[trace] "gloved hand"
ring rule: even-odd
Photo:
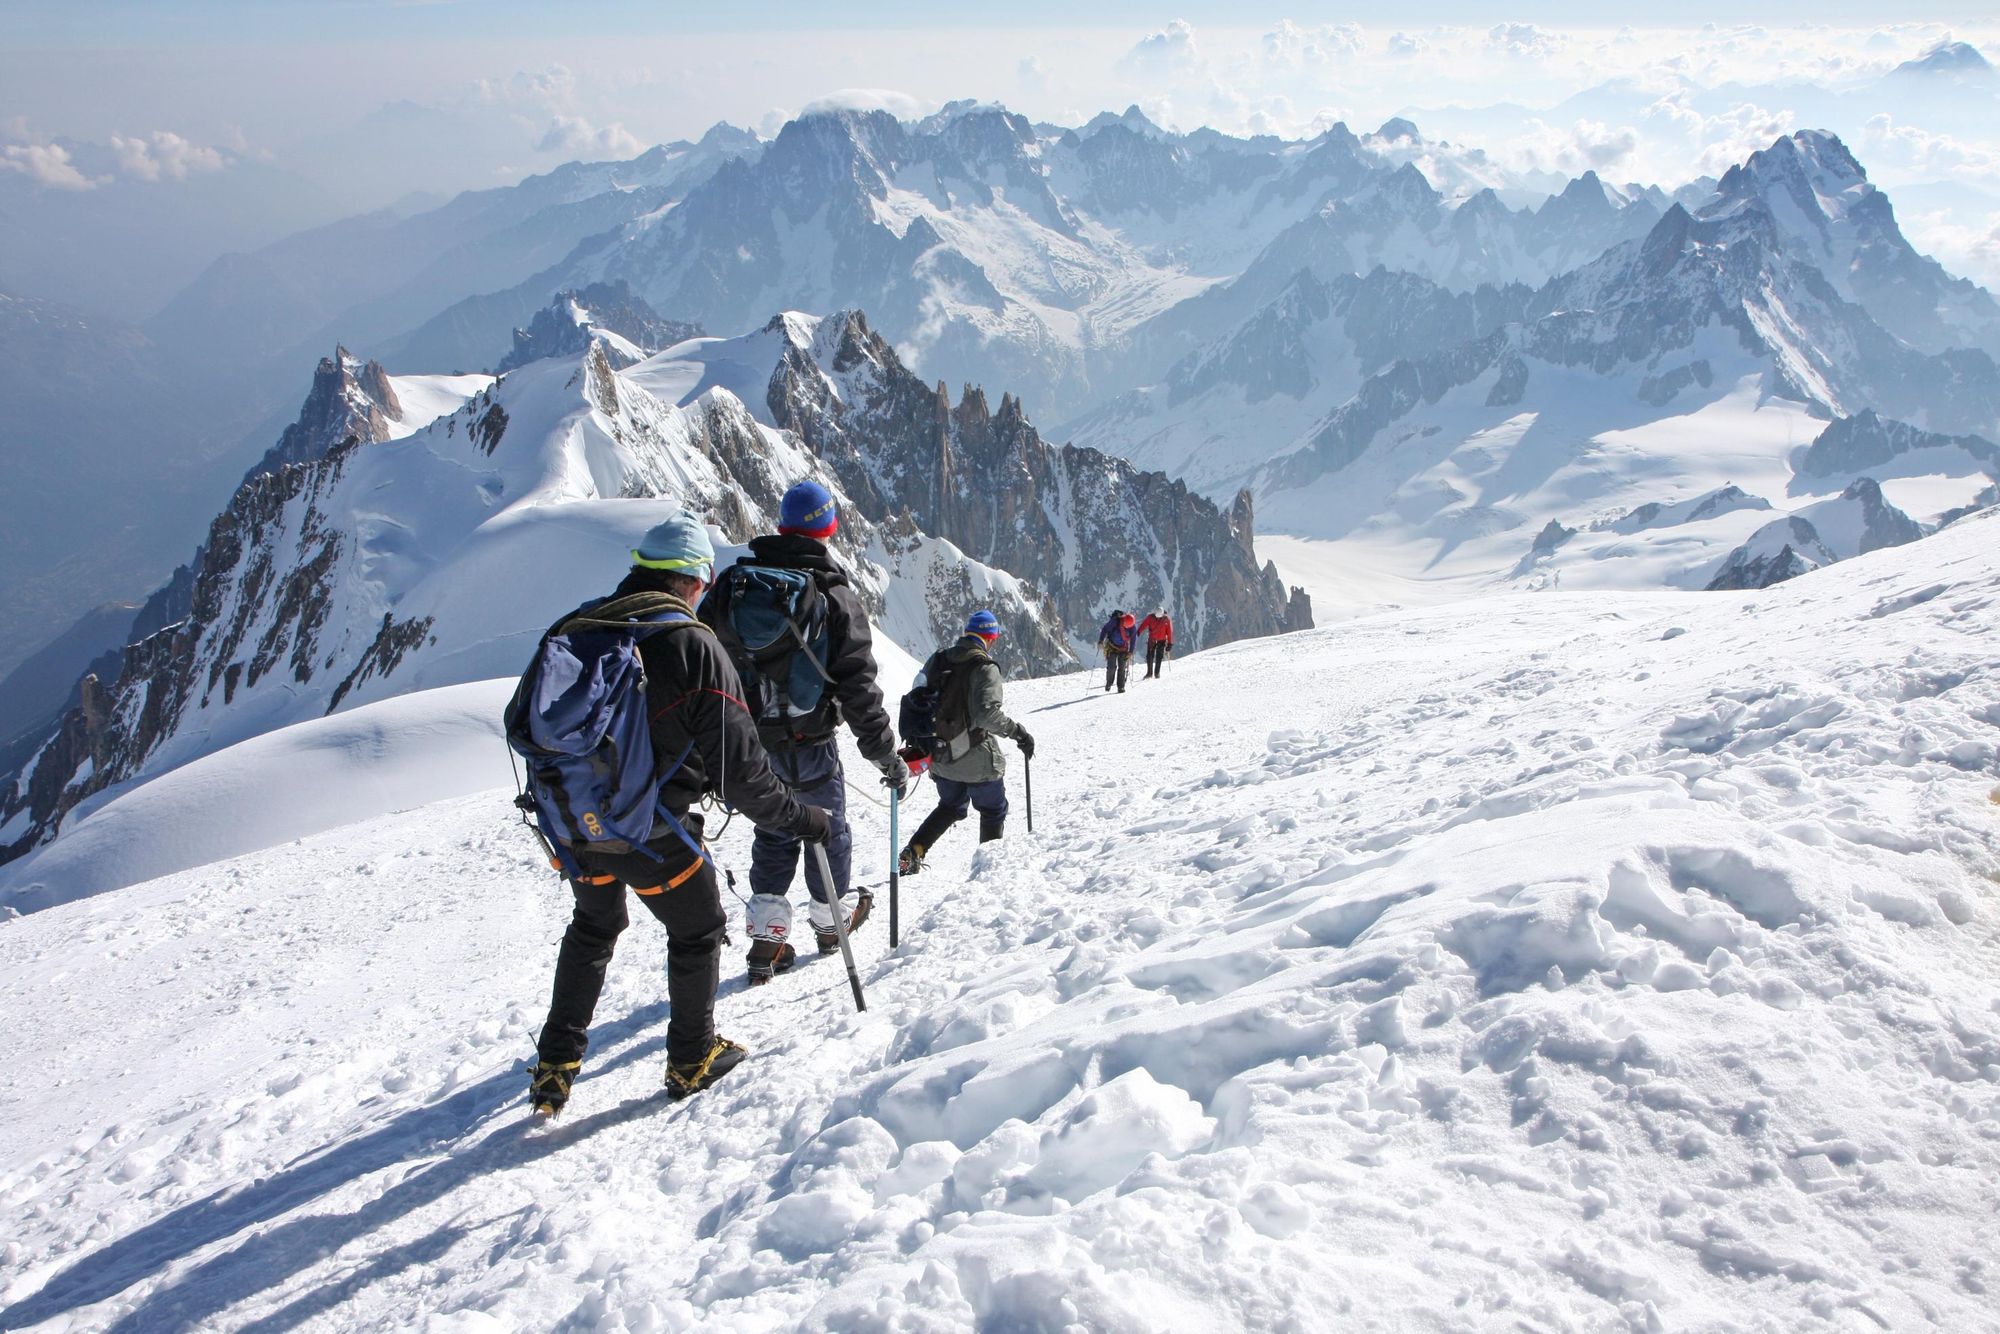
[[[809,805],[801,805],[803,817],[796,832],[808,843],[825,844],[830,840],[832,832],[830,818],[824,809]]]
[[[1014,737],[1024,759],[1031,761],[1035,750],[1035,743],[1031,734],[1024,728],[1018,728]]]
[[[892,754],[882,766],[882,782],[884,786],[890,788],[898,800],[906,799],[909,795],[912,776],[910,768],[900,755]]]

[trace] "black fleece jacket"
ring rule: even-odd
[[[878,682],[878,668],[872,652],[872,637],[867,614],[845,573],[836,566],[823,543],[810,537],[780,534],[756,537],[750,542],[751,554],[737,563],[807,571],[814,574],[827,600],[828,660],[826,666],[840,714],[853,732],[862,755],[877,766],[885,765],[896,750],[895,736]],[[726,614],[726,585],[720,579],[701,605],[700,614],[712,627],[722,625]]]
[[[669,762],[693,742],[683,765],[662,787],[663,803],[679,817],[706,792],[714,792],[758,825],[805,833],[807,819],[799,802],[771,769],[731,661],[712,633],[701,628],[658,631],[640,639],[639,654],[646,673],[652,741],[661,764]],[[613,596],[672,592],[660,573],[634,567]]]

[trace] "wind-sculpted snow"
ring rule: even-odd
[[[815,962],[755,993],[725,985],[719,1026],[756,1055],[689,1104],[663,1101],[662,938],[642,919],[621,941],[573,1103],[553,1128],[525,1129],[525,1066],[568,902],[498,791],[450,800],[35,915],[0,928],[0,1015],[64,1037],[60,1080],[1,1089],[0,1206],[11,1220],[0,1323],[77,1328],[601,1325],[653,1329],[1231,1328],[1980,1329],[1990,1325],[2000,1148],[2000,907],[1993,781],[2000,737],[2000,559],[1991,516],[1755,594],[1519,595],[1205,651],[1109,699],[1078,676],[1009,685],[1009,707],[1037,732],[1036,831],[979,848],[961,829],[904,888],[904,946],[887,954],[880,917],[857,937],[870,1011],[853,1014],[836,966]],[[885,811],[856,801],[858,875],[877,881],[888,853]],[[716,845],[725,865],[742,865],[749,834],[739,821]]]

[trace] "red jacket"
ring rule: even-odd
[[[1156,615],[1148,614],[1136,627],[1136,632],[1146,632],[1149,642],[1173,644],[1173,629],[1171,619],[1164,615]]]

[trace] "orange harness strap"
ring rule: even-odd
[[[634,887],[634,892],[643,896],[653,896],[678,888],[696,874],[706,862],[706,858],[702,857],[693,862],[662,885],[648,888]]]

